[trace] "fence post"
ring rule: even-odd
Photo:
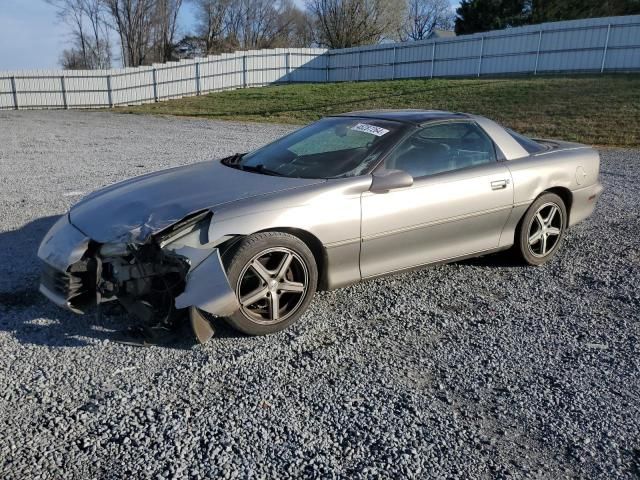
[[[326,77],[325,81],[327,84],[330,80],[330,61],[331,55],[330,51],[327,51],[326,56],[326,60],[325,64],[326,68]]]
[[[484,44],[484,37],[485,36],[481,37],[481,43],[480,48],[479,61],[478,66],[477,77],[480,77],[481,73],[482,63],[483,54]]]
[[[359,51],[358,52],[358,59],[357,72],[357,76],[356,80],[359,81],[360,81],[361,77],[361,53],[363,52]]]
[[[435,40],[434,43],[432,45],[432,52],[431,67],[430,78],[432,79],[434,75],[434,71],[436,58],[436,45]]]
[[[245,53],[242,58],[242,64],[243,84],[243,88],[247,88],[247,57]]]
[[[606,57],[607,53],[611,29],[611,24],[608,24],[606,38],[604,47],[602,60],[600,72],[603,73],[605,68]]]
[[[157,81],[157,77],[156,68],[152,68],[152,73],[153,91],[154,101],[158,103],[158,98]]]
[[[112,89],[111,80],[111,75],[107,75],[107,87],[108,99],[108,103],[110,108],[113,108],[114,104],[113,103]]]
[[[537,49],[535,64],[534,71],[534,75],[538,75],[537,74],[538,69],[540,52],[541,46],[542,34],[543,32],[541,28],[539,31],[539,35]]]
[[[60,77],[61,85],[61,89],[63,101],[64,109],[68,109],[67,95],[66,88],[65,79],[64,75]]]
[[[196,94],[199,95],[201,94],[200,75],[200,63],[196,61],[195,66],[195,72],[196,90]]]
[[[394,45],[393,50],[393,57],[392,70],[392,74],[391,79],[393,80],[395,79],[396,71],[397,51],[397,49]]]
[[[18,93],[16,87],[15,76],[10,77],[11,83],[15,111],[16,110],[20,109],[19,108],[17,93]]]
[[[286,52],[285,56],[286,76],[286,81],[287,83],[291,83],[291,64],[290,60],[291,54],[290,52]]]

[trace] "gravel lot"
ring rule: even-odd
[[[499,256],[422,270],[318,295],[304,319],[288,331],[265,338],[244,338],[225,328],[207,346],[196,346],[189,340],[169,348],[140,349],[111,342],[112,331],[128,326],[126,316],[109,314],[98,324],[93,316],[75,316],[53,306],[35,291],[39,267],[35,255],[38,243],[52,222],[84,193],[133,175],[249,149],[287,132],[292,127],[214,122],[89,112],[0,112],[0,470],[3,478],[199,478],[249,478],[320,477],[377,478],[638,477],[640,469],[640,150],[602,150],[602,179],[606,188],[595,216],[570,231],[559,257],[543,268],[514,267]]]

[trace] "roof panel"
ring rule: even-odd
[[[340,114],[335,116],[347,116],[387,120],[397,121],[414,124],[421,124],[426,122],[438,120],[461,119],[466,119],[469,115],[462,113],[457,113],[435,110],[404,109],[400,110],[389,110],[384,109],[378,110],[357,111]]]

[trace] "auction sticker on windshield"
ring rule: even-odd
[[[387,129],[368,124],[363,123],[359,123],[352,127],[351,126],[351,130],[363,132],[371,134],[380,137],[384,135],[390,131]]]

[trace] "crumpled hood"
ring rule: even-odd
[[[325,180],[290,178],[264,175],[230,168],[215,160],[161,171],[141,176],[112,185],[92,193],[70,209],[70,221],[87,236],[100,243],[121,241],[143,243],[153,234],[175,223],[191,213],[242,199],[320,183]]]

